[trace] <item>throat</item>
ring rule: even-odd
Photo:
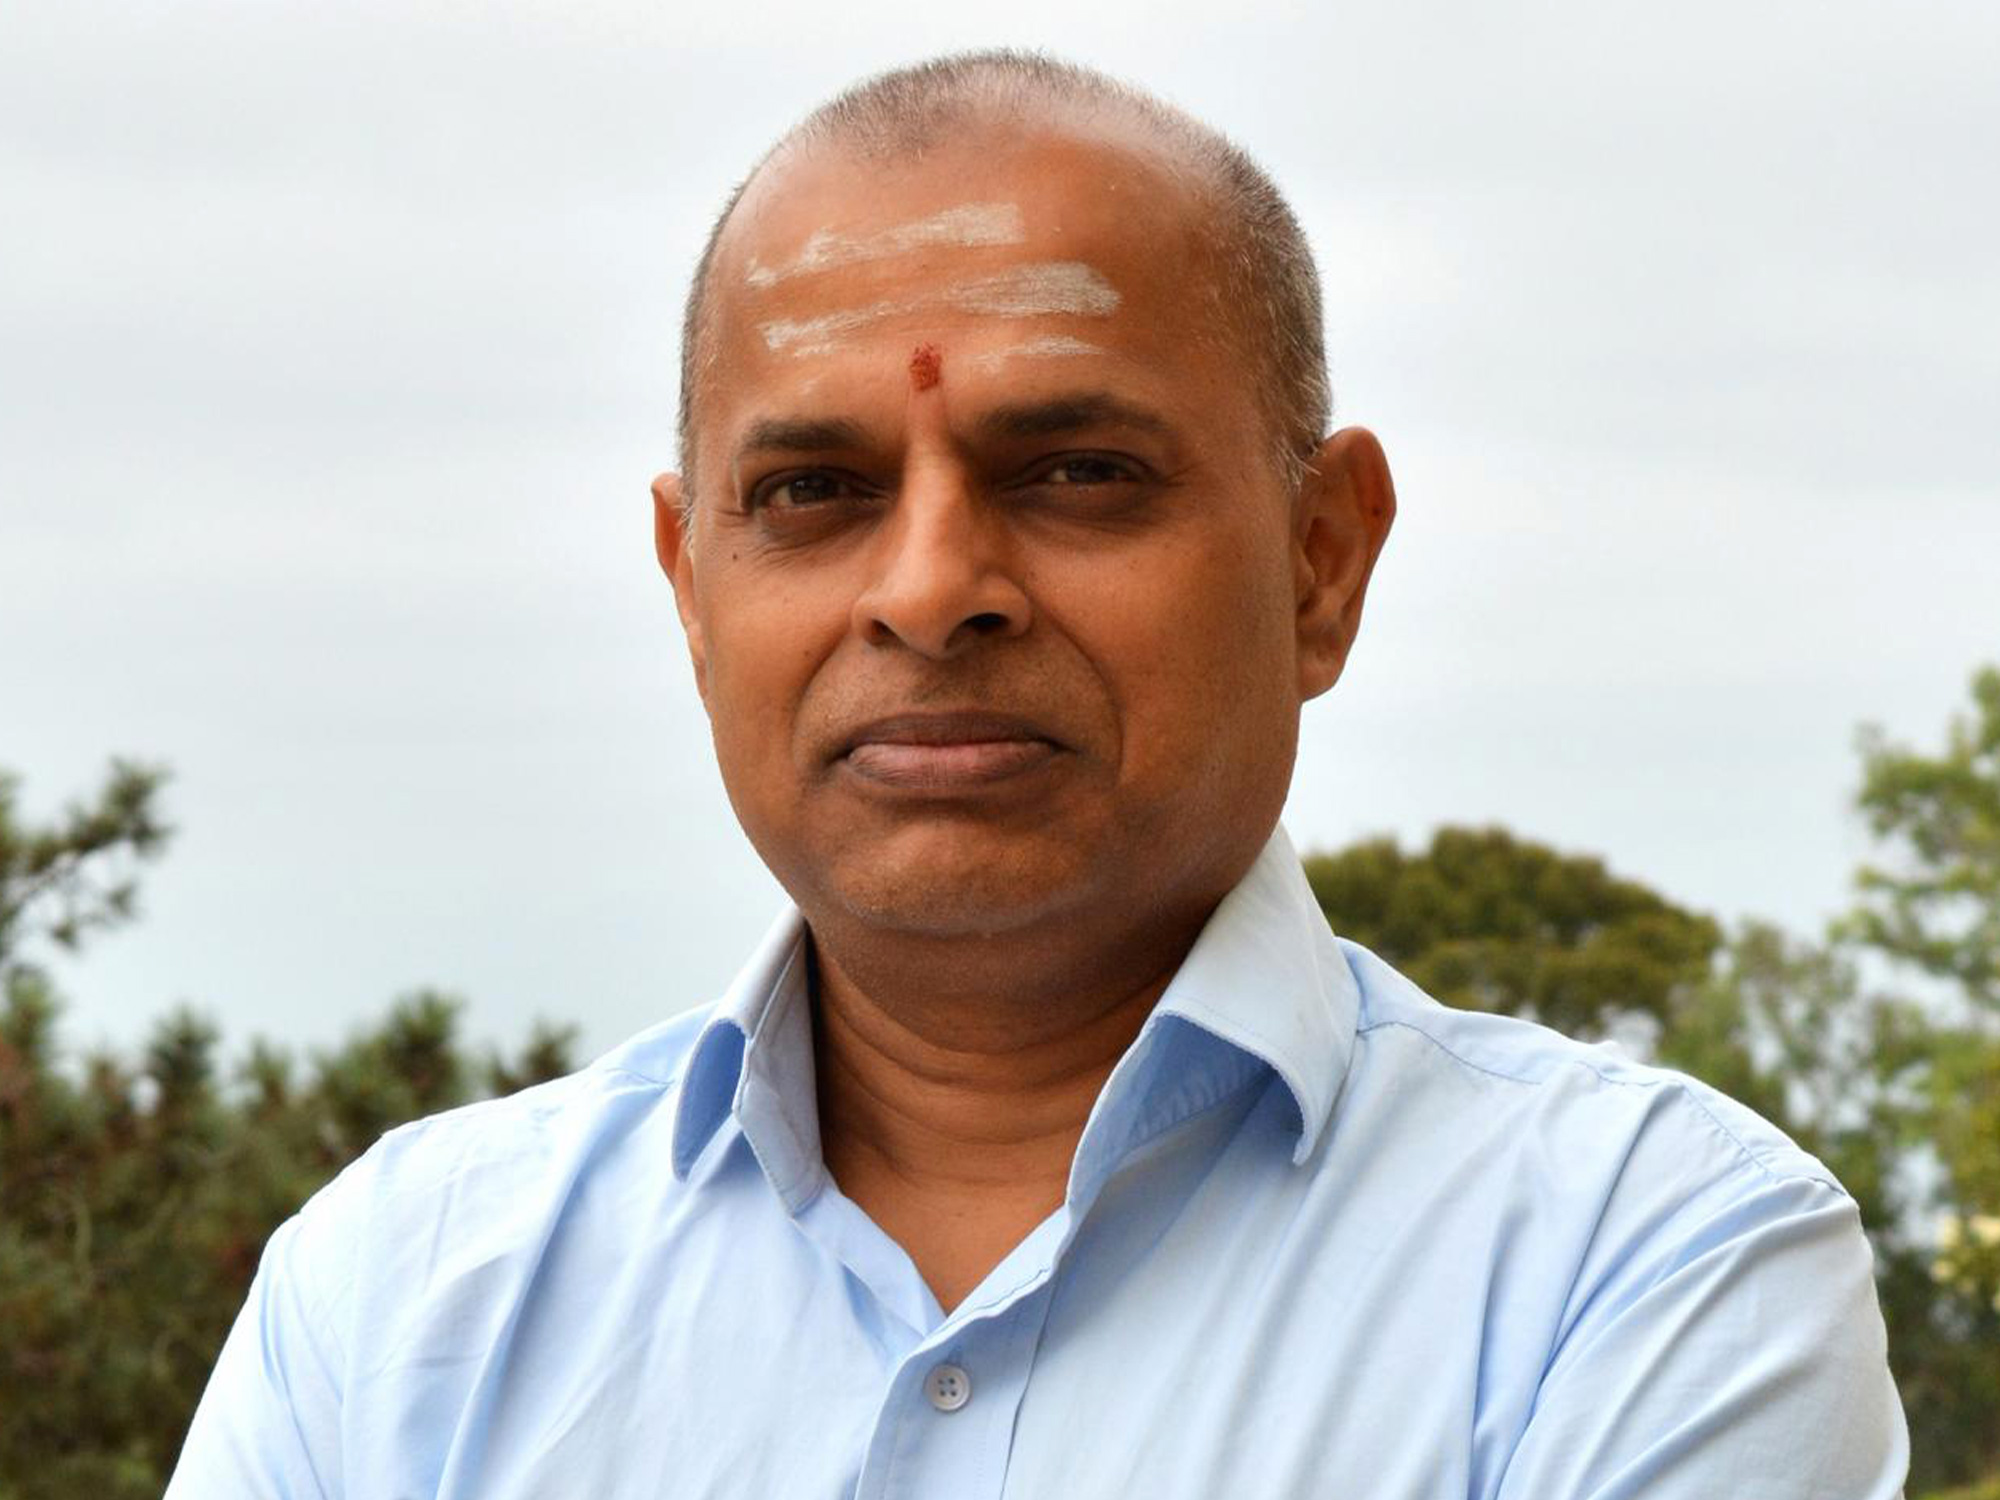
[[[907,1255],[943,1310],[949,1314],[1025,1239],[1064,1203],[1068,1162],[1056,1175],[1002,1182],[974,1182],[966,1179],[913,1181],[864,1149],[829,1154],[828,1167],[838,1187]]]
[[[821,954],[815,954],[812,1008],[817,1099],[823,1160],[839,1189],[907,1252],[942,1307],[952,1309],[1029,1233],[1062,1205],[1079,1139],[1105,1082],[1148,1015],[1165,981],[1147,982],[1107,1005],[1077,1007],[1060,1027],[1023,1015],[1019,1027],[978,1026],[955,1027],[935,1017],[905,1017],[872,1002]]]

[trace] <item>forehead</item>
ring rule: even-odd
[[[1119,227],[1133,237],[1186,236],[1199,209],[1187,169],[1136,128],[1107,124],[1053,124],[1032,130],[981,124],[907,150],[858,152],[836,141],[808,143],[785,150],[766,164],[743,195],[722,238],[721,253],[753,258],[790,243],[803,247],[838,224],[887,226],[932,206],[951,207],[1004,189],[1026,216],[1044,217],[1073,235]],[[972,243],[989,242],[998,225],[969,214],[955,224]]]
[[[718,245],[706,288],[704,398],[821,384],[836,373],[849,382],[896,366],[884,356],[922,341],[940,341],[949,375],[1006,362],[1049,369],[1059,354],[1095,352],[1171,377],[1215,339],[1218,299],[1210,292],[1214,234],[1203,224],[1207,198],[1155,148],[1109,131],[1002,132],[990,128],[891,159],[868,158],[833,145],[796,149],[767,166],[743,195]]]

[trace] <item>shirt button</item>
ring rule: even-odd
[[[959,1366],[943,1363],[932,1370],[925,1380],[925,1394],[933,1406],[940,1412],[953,1412],[963,1407],[970,1400],[971,1384],[968,1374]]]

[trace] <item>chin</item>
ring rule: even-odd
[[[1024,928],[1056,916],[1079,900],[1090,883],[1078,841],[1043,830],[1033,837],[1003,837],[986,830],[936,826],[903,830],[896,838],[847,846],[825,866],[818,887],[824,898],[840,908],[851,919],[871,927],[939,937],[995,935]]]

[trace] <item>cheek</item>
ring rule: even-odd
[[[846,610],[820,590],[803,588],[793,582],[747,577],[722,578],[701,618],[706,655],[707,705],[719,751],[728,760],[773,763],[787,756],[799,707],[820,664],[838,641],[846,621]]]
[[[1285,742],[1297,712],[1289,588],[1283,564],[1257,537],[1210,534],[1110,573],[1099,571],[1072,581],[1064,625],[1106,681],[1124,728],[1124,771],[1137,779],[1186,775],[1200,764],[1254,758],[1261,744]]]

